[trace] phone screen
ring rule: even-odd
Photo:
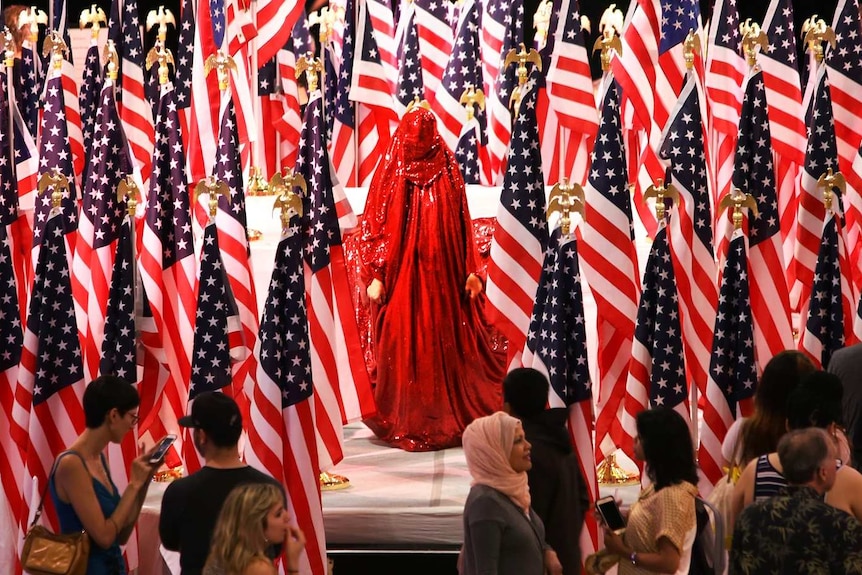
[[[167,451],[176,438],[176,435],[170,435],[166,436],[160,440],[159,444],[156,450],[149,459],[150,463],[156,463],[160,461],[165,455]]]
[[[597,502],[596,507],[607,525],[613,532],[625,528],[625,521],[622,516],[616,502],[613,498],[605,498]]]

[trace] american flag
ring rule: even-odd
[[[768,113],[773,143],[783,252],[788,274],[788,287],[792,287],[794,270],[793,253],[796,241],[796,219],[798,199],[799,172],[804,162],[806,136],[794,22],[793,5],[791,0],[771,0],[762,27],[770,41],[770,50],[759,53],[758,62],[762,68],[768,107]]]
[[[468,84],[480,89],[483,85],[479,42],[481,6],[474,0],[468,0],[461,8],[458,28],[452,54],[445,69],[440,87],[437,91],[432,109],[438,117],[439,132],[449,149],[456,149],[464,126],[467,120],[467,114],[464,107],[459,101]],[[480,118],[480,124],[486,124],[484,110],[476,108],[476,112]]]
[[[592,463],[594,455],[593,432],[592,388],[587,357],[586,331],[578,256],[578,242],[572,237],[563,237],[559,227],[552,232],[545,255],[542,273],[531,318],[523,359],[525,364],[544,373],[550,381],[549,402],[550,407],[569,407],[569,426],[577,453],[582,475],[589,488],[591,501],[599,498],[595,467]],[[598,530],[595,521],[587,520],[581,538],[582,549],[592,553],[598,548]]]
[[[713,338],[709,368],[709,377],[703,411],[704,428],[709,428],[710,434],[702,433],[699,451],[700,460],[714,461],[715,454],[720,453],[721,443],[736,416],[749,414],[757,383],[757,367],[754,359],[754,337],[749,296],[748,265],[744,235],[739,230],[731,239],[724,264],[719,291],[718,308],[714,323]],[[712,484],[721,477],[721,469],[716,477],[715,470],[704,470]]]
[[[718,294],[715,282],[717,273],[713,251],[712,219],[705,137],[708,132],[701,114],[701,105],[696,74],[690,74],[681,92],[679,102],[672,112],[670,122],[666,128],[659,153],[662,158],[671,162],[671,179],[680,193],[680,205],[668,225],[675,277],[679,287],[678,294],[687,371],[690,381],[696,384],[701,395],[706,395],[713,327]],[[721,461],[701,458],[700,463],[709,478],[721,476]],[[714,432],[709,429],[703,429],[704,436]]]
[[[357,124],[354,104],[349,97],[349,93],[352,82],[356,16],[355,4],[354,0],[346,0],[345,22],[343,32],[342,57],[338,74],[338,81],[336,91],[336,99],[326,101],[331,102],[333,110],[329,111],[334,117],[329,150],[333,160],[338,182],[347,186],[357,186],[357,164],[359,160],[356,147],[355,130]]]
[[[372,388],[362,355],[351,295],[352,287],[348,281],[333,187],[333,172],[325,144],[321,97],[318,92],[313,93],[305,111],[296,170],[307,182],[308,194],[302,224],[305,241],[303,246],[312,366],[315,394],[315,418],[321,448],[320,453],[321,469],[327,469],[342,459],[342,423],[370,416],[375,410]]]
[[[64,213],[62,220],[67,235],[66,239],[69,244],[69,252],[74,253],[75,234],[68,234],[78,228],[77,190],[69,136],[69,125],[65,111],[65,94],[61,78],[54,69],[47,82],[45,99],[42,110],[41,131],[42,136],[39,143],[39,175],[56,170],[67,177],[69,181],[68,190],[63,192],[62,208]],[[52,209],[50,194],[43,194],[35,202],[34,241],[34,264],[38,257],[38,247],[43,241],[44,229]]]
[[[189,403],[202,392],[224,390],[239,399],[235,392],[243,390],[232,389],[232,367],[235,362],[244,359],[245,355],[242,328],[238,315],[237,305],[227,278],[219,247],[219,236],[214,218],[205,228],[199,266],[200,272],[198,288],[191,371],[188,394]],[[188,431],[183,446],[183,457],[188,473],[194,473],[202,465]]]
[[[804,318],[812,287],[818,255],[822,251],[821,242],[824,225],[827,214],[823,201],[823,191],[818,182],[819,178],[827,173],[827,170],[838,171],[838,160],[836,139],[833,120],[829,81],[826,67],[821,66],[817,72],[816,86],[810,110],[808,133],[808,142],[800,185],[797,219],[797,239],[794,256],[795,264],[795,282],[792,287],[791,302],[796,300]],[[844,212],[840,208],[841,196],[836,196],[835,200],[839,206],[839,213]]]
[[[185,169],[185,160],[177,93],[170,83],[163,85],[156,117],[156,135],[152,174],[143,225],[139,266],[143,290],[149,305],[164,357],[163,362],[170,377],[162,386],[151,379],[143,379],[141,389],[142,407],[152,407],[153,421],[142,420],[140,428],[143,432],[150,428],[154,436],[159,437],[169,430],[177,430],[176,419],[186,413],[196,306],[195,292],[196,272],[189,197]]]
[[[632,438],[636,437],[635,419],[637,414],[651,406],[675,408],[688,422],[690,418],[688,407],[688,389],[681,331],[677,289],[666,227],[661,225],[652,245],[643,278],[643,290],[637,314],[637,320],[631,356],[624,409],[623,427]]]
[[[765,91],[762,72],[754,71],[747,80],[735,156],[733,185],[754,197],[759,214],[749,218],[749,264],[752,314],[755,328],[755,357],[760,367],[771,357],[781,351],[793,347],[788,291],[785,283],[775,280],[785,275],[779,226],[778,204],[775,186],[770,128],[767,116]]]
[[[812,288],[806,310],[804,330],[800,339],[799,349],[808,355],[819,369],[827,366],[834,352],[849,343],[855,343],[853,334],[854,306],[856,302],[850,282],[847,256],[839,216],[830,211],[826,216],[823,226],[822,238],[814,272]]]
[[[454,35],[452,28],[448,21],[449,15],[447,3],[441,0],[414,0],[415,20],[419,44],[419,53],[423,75],[423,83],[426,88],[426,97],[431,104],[435,98],[437,89],[441,82],[448,61],[453,51]]]
[[[85,152],[84,179],[86,181],[92,155],[92,142],[99,104],[99,98],[102,88],[101,70],[98,44],[93,42],[88,49],[85,59],[79,96],[79,105],[81,117],[82,134]]]
[[[832,25],[836,38],[836,46],[827,50],[825,60],[830,82],[839,167],[847,179],[847,191],[844,204],[850,261],[854,263],[853,280],[857,292],[862,286],[862,179],[853,168],[862,139],[862,67],[860,33],[860,8],[858,0],[839,0]]]
[[[28,131],[32,134],[36,135],[39,125],[39,102],[42,83],[42,79],[38,73],[38,58],[32,41],[26,39],[22,46],[19,73],[15,79],[21,84],[19,88],[20,99],[18,105],[20,111],[27,124]]]
[[[497,184],[504,175],[506,168],[505,162],[510,144],[513,120],[509,108],[510,97],[516,81],[514,66],[503,70],[503,64],[510,49],[518,49],[523,39],[523,1],[489,0],[483,7],[481,19],[482,26],[481,47],[483,66],[483,77],[488,117],[488,147],[490,163],[491,184]]]
[[[477,116],[466,122],[455,151],[456,158],[461,169],[462,175],[466,184],[480,184],[482,180],[482,166],[486,164],[487,155],[485,154],[483,138],[484,132]]]
[[[276,56],[278,52],[287,44],[291,37],[291,33],[296,22],[304,17],[304,4],[285,0],[262,0],[256,4],[255,24],[257,28],[257,49],[259,62],[267,62]]]
[[[549,55],[549,67],[547,73],[547,96],[550,108],[547,113],[546,131],[543,135],[543,160],[547,182],[558,181],[562,175],[577,183],[582,183],[587,179],[588,159],[598,128],[598,118],[590,68],[581,25],[579,8],[577,0],[559,0],[558,11],[551,21],[557,20],[556,29],[551,28],[546,50]],[[554,143],[549,147],[545,142]]]
[[[88,383],[97,377],[98,373],[114,259],[116,254],[116,245],[126,210],[125,201],[118,201],[116,191],[121,179],[132,171],[131,160],[128,155],[122,127],[117,111],[113,82],[109,79],[104,83],[100,98],[99,114],[94,134],[91,173],[85,183],[76,247],[72,264],[72,283],[77,315],[83,344],[85,379]],[[131,381],[135,379],[134,374],[125,378]]]
[[[709,135],[715,186],[712,191],[715,204],[731,191],[734,155],[743,94],[742,86],[747,70],[747,64],[742,55],[741,36],[739,28],[739,17],[736,0],[717,0],[713,10],[709,32],[709,39],[705,81],[706,94],[711,115]],[[726,247],[733,229],[729,217],[721,220],[716,213],[716,242],[721,254]]]
[[[395,41],[395,27],[394,16],[390,0],[364,0],[369,14],[376,43],[379,50],[380,62],[383,68],[386,80],[389,86],[389,92],[394,93],[397,88],[398,68],[399,63],[397,45]]]
[[[417,97],[421,100],[425,98],[425,94],[418,40],[418,33],[415,21],[415,14],[412,14],[409,19],[400,51],[399,66],[399,72],[397,83],[396,102],[400,104],[399,115],[403,115],[408,105]]]
[[[368,185],[378,163],[385,153],[397,121],[395,106],[380,58],[367,2],[360,2],[357,18],[354,59],[349,98],[357,103],[359,125],[358,130],[358,184],[364,186]]]
[[[633,232],[632,213],[621,127],[619,90],[611,74],[604,78],[601,120],[592,155],[592,163],[585,192],[587,219],[580,228],[582,242],[579,246],[582,267],[596,301],[597,317],[599,395],[597,400],[596,441],[596,464],[626,442],[621,425],[622,407],[628,370],[628,354],[618,351],[631,349],[634,334],[640,284]]]
[[[685,62],[683,56],[683,41],[690,31],[698,32],[700,28],[699,6],[697,0],[638,0],[634,13],[623,34],[624,44],[623,54],[613,60],[613,69],[625,99],[624,107],[631,106],[635,119],[635,129],[644,131],[645,136],[639,155],[640,168],[637,174],[636,199],[635,206],[649,234],[654,236],[657,226],[654,215],[642,196],[645,189],[664,174],[664,168],[657,156],[661,127],[666,125],[685,79]],[[700,65],[696,55],[696,65]]]
[[[191,102],[192,70],[195,59],[194,51],[196,32],[195,10],[196,6],[195,0],[180,0],[181,14],[176,55],[175,78],[176,101],[180,109],[190,108]],[[185,124],[182,131],[186,132]]]
[[[26,472],[23,485],[25,494],[33,493],[34,486],[30,478],[34,476],[39,489],[45,485],[55,456],[68,447],[85,428],[84,414],[81,402],[85,386],[80,344],[78,337],[68,264],[65,215],[61,209],[54,209],[43,226],[44,238],[35,271],[35,278],[30,302],[19,371],[11,433],[14,441],[27,447]],[[48,497],[44,517],[55,517],[53,503]],[[22,506],[20,518],[29,517],[29,511]]]
[[[260,354],[256,388],[246,391],[251,398],[249,441],[246,458],[250,464],[265,470],[287,487],[289,510],[306,536],[306,551],[302,571],[322,575],[326,573],[326,552],[319,484],[320,470],[314,420],[311,350],[309,339],[303,264],[303,237],[298,216],[293,216],[291,224],[284,229],[277,249],[260,331]]]
[[[542,175],[536,112],[538,70],[534,67],[527,82],[523,87],[519,113],[512,130],[513,134],[503,186],[497,211],[497,223],[490,249],[486,293],[490,307],[489,316],[508,339],[508,360],[515,368],[520,362],[520,355],[524,348],[548,239],[548,232],[545,214],[545,193]]]

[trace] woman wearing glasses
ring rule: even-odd
[[[154,449],[137,457],[132,463],[129,475],[129,483],[121,495],[113,481],[104,452],[109,443],[121,443],[126,435],[137,424],[139,399],[138,393],[131,384],[115,376],[101,376],[88,385],[83,396],[83,407],[87,429],[55,460],[53,473],[49,480],[50,493],[56,509],[62,534],[86,531],[92,543],[87,568],[88,575],[125,575],[127,571],[120,548],[129,538],[142,507],[151,478],[161,462],[150,463],[149,459]]]

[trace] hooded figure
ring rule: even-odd
[[[379,413],[366,423],[384,442],[409,451],[435,450],[459,445],[463,429],[475,418],[497,411],[503,405],[499,385],[504,375],[505,350],[493,350],[483,309],[482,282],[476,274],[478,260],[463,180],[456,159],[439,136],[433,114],[417,105],[404,116],[371,182],[362,222],[360,248],[364,281],[371,304],[376,370],[375,399]]]

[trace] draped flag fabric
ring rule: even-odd
[[[758,214],[748,218],[750,289],[752,314],[755,330],[755,359],[760,369],[774,355],[793,346],[788,290],[785,283],[775,280],[785,276],[781,241],[770,128],[767,116],[765,91],[762,72],[756,70],[748,77],[740,120],[739,135],[735,157],[733,185],[755,198]]]
[[[51,70],[46,74],[49,79],[55,75],[60,75],[63,93],[63,114],[65,119],[68,144],[72,157],[73,172],[68,175],[73,176],[80,189],[85,155],[83,141],[77,84],[77,76],[73,62],[72,46],[67,27],[67,6],[66,0],[52,0],[52,28],[60,34],[65,42],[68,49],[64,59],[60,60],[55,64],[50,56],[48,59]],[[43,87],[41,83],[36,83],[40,94]],[[44,132],[40,132],[39,137],[44,138]],[[42,126],[44,128],[44,119]]]
[[[736,417],[749,415],[752,409],[752,400],[757,384],[757,367],[754,361],[754,337],[749,296],[748,267],[745,238],[741,231],[734,234],[729,245],[720,283],[717,313],[715,319],[709,369],[709,375],[703,411],[703,428],[699,450],[700,462],[705,459],[714,463],[721,450],[721,443]],[[702,466],[705,474],[711,483],[715,483],[722,475],[722,471]]]
[[[680,193],[680,204],[668,226],[674,273],[678,286],[679,306],[688,381],[697,385],[700,395],[706,395],[712,338],[718,295],[716,285],[717,272],[713,252],[712,218],[705,139],[707,132],[702,115],[696,75],[692,72],[688,77],[663,135],[659,156],[671,162],[671,180]],[[706,457],[699,460],[708,477],[721,476],[721,461]],[[703,436],[713,432],[709,429],[702,429]]]
[[[582,241],[579,245],[581,267],[595,299],[597,308],[598,366],[598,389],[596,427],[596,463],[626,443],[622,422],[622,408],[628,371],[628,354],[619,351],[632,349],[640,286],[633,232],[631,199],[629,192],[621,125],[619,90],[611,74],[604,77],[601,120],[592,155],[592,163],[585,191],[587,217],[580,229]]]
[[[771,0],[762,27],[770,41],[770,49],[759,53],[758,62],[762,69],[768,107],[768,114],[773,143],[782,241],[789,288],[792,288],[795,278],[794,248],[796,243],[796,219],[798,199],[799,173],[803,165],[806,142],[806,134],[792,0]],[[799,302],[791,299],[792,309],[798,309]]]
[[[513,368],[518,366],[527,335],[548,239],[548,232],[545,211],[546,201],[542,174],[536,113],[538,69],[532,68],[530,78],[523,87],[518,117],[513,126],[512,146],[509,150],[507,168],[497,212],[497,224],[491,245],[486,291],[489,307],[489,317],[508,338],[508,360]]]
[[[98,44],[92,40],[86,54],[79,94],[79,105],[81,117],[82,135],[85,152],[84,181],[88,173],[92,155],[92,141],[99,108],[99,99],[102,89],[102,79]]]
[[[39,127],[39,103],[41,90],[44,78],[40,74],[39,57],[37,56],[38,50],[34,42],[27,38],[22,45],[19,73],[16,79],[20,82],[18,107],[22,116],[25,120],[29,133],[35,136]]]
[[[594,464],[592,389],[587,358],[587,342],[578,254],[578,241],[573,237],[563,237],[559,226],[552,233],[548,243],[523,357],[523,364],[543,372],[550,380],[549,403],[550,407],[567,407],[569,411],[569,427],[578,456],[582,476],[588,487],[591,501],[596,501],[599,496]],[[587,513],[586,526],[581,535],[581,548],[587,555],[598,549],[598,527]]]
[[[364,0],[371,22],[371,27],[379,53],[380,62],[384,73],[384,78],[389,86],[389,93],[394,94],[397,88],[398,64],[397,46],[395,40],[395,22],[390,0]]]
[[[34,486],[30,478],[34,477],[40,491],[46,483],[55,457],[72,443],[85,428],[82,398],[85,386],[80,344],[77,332],[69,269],[63,209],[53,209],[42,227],[45,233],[36,268],[23,345],[13,412],[12,439],[20,445],[27,446],[26,469],[22,492],[29,498]],[[51,498],[46,498],[43,521],[56,516]],[[23,522],[35,508],[37,501],[29,500],[29,509],[22,505],[20,516]]]
[[[262,63],[271,60],[289,42],[294,24],[304,16],[304,5],[299,2],[293,2],[286,0],[260,0],[256,6],[255,24],[257,28],[257,41],[258,61]]]
[[[408,20],[402,41],[399,60],[399,72],[397,80],[396,101],[399,116],[403,116],[408,105],[417,97],[421,100],[425,98],[425,91],[419,52],[418,33],[415,21],[415,13],[401,16]]]
[[[249,443],[245,453],[248,463],[264,470],[286,486],[289,512],[306,535],[306,552],[302,556],[307,565],[300,566],[301,571],[318,575],[326,574],[326,549],[319,481],[320,468],[315,428],[311,352],[308,330],[303,262],[303,237],[298,216],[294,216],[291,224],[284,229],[276,251],[272,275],[261,322],[257,385],[247,392],[251,399]]]
[[[326,147],[320,92],[313,93],[306,107],[296,171],[304,177],[308,191],[302,225],[305,237],[303,246],[313,381],[315,393],[315,414],[319,443],[320,468],[325,470],[343,458],[342,424],[372,415],[375,409],[372,389],[362,354],[351,294],[352,288],[348,280],[336,205],[332,169]]]
[[[352,82],[355,41],[356,17],[355,0],[346,0],[345,22],[343,36],[342,55],[336,88],[336,96],[332,105],[326,108],[333,117],[330,154],[333,160],[338,182],[346,186],[357,186],[357,164],[360,159],[357,154],[355,134],[357,125],[355,106],[349,97]],[[321,103],[321,115],[323,109]]]
[[[454,37],[452,28],[448,20],[449,14],[446,2],[441,2],[437,0],[414,0],[415,22],[418,37],[423,83],[426,89],[426,99],[432,104],[436,96],[436,91],[442,80],[447,63],[453,51]]]

